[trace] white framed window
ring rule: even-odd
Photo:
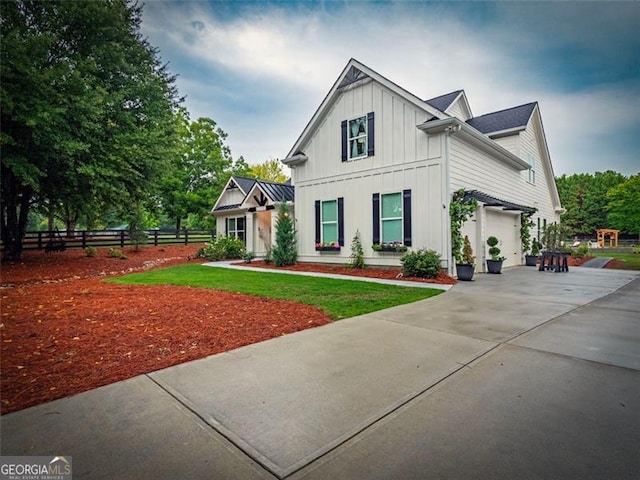
[[[536,160],[534,156],[530,154],[527,154],[527,162],[528,162],[530,166],[527,173],[528,177],[528,182],[532,184],[536,184]]]
[[[394,243],[403,243],[403,202],[402,191],[397,193],[381,194],[380,216],[381,226],[381,241],[383,244]]]
[[[233,218],[226,218],[226,235],[231,237],[235,237],[245,241],[245,217],[237,217]]]
[[[321,242],[326,245],[332,242],[336,244],[338,243],[338,209],[337,200],[321,201]]]
[[[348,121],[347,129],[348,141],[348,159],[351,160],[366,157],[368,153],[367,124],[367,115]]]

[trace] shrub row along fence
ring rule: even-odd
[[[129,230],[108,230],[88,231],[76,231],[69,235],[65,232],[51,231],[27,231],[24,238],[23,245],[24,250],[46,249],[48,245],[54,244],[58,245],[62,243],[65,248],[85,248],[89,246],[96,247],[119,247],[132,246],[136,243],[129,237]],[[148,237],[146,241],[138,244],[143,245],[152,245],[157,246],[166,245],[202,243],[209,242],[215,234],[215,230],[185,230],[149,230],[145,231]]]

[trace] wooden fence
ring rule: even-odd
[[[71,236],[67,236],[66,232],[50,231],[26,231],[23,243],[23,249],[27,250],[40,249],[45,249],[49,243],[58,244],[62,241],[66,248],[85,248],[89,246],[98,247],[118,247],[122,248],[133,245],[127,230],[105,230],[87,231],[74,231]],[[215,234],[215,230],[194,230],[182,229],[180,230],[145,230],[148,237],[147,241],[140,245],[152,245],[156,246],[182,244],[204,243],[210,241]]]

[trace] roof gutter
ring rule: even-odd
[[[504,163],[513,168],[520,171],[526,170],[530,168],[529,164],[504,148],[485,135],[481,133],[474,128],[454,117],[444,119],[429,121],[416,125],[418,129],[428,134],[435,134],[444,132],[459,135],[473,145],[489,154],[493,155]]]
[[[300,152],[299,152],[294,155],[281,160],[282,163],[287,166],[292,167],[293,167],[304,164],[308,159],[308,158],[304,153]]]

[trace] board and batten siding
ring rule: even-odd
[[[427,248],[434,250],[441,254],[443,261],[448,258],[445,217],[442,215],[443,205],[446,201],[443,194],[443,172],[441,162],[425,161],[406,166],[392,167],[299,184],[296,187],[296,208],[298,212],[298,259],[303,262],[346,263],[351,253],[350,245],[355,233],[359,231],[367,265],[379,265],[398,266],[401,255],[395,254],[374,252],[371,247],[373,239],[372,197],[374,193],[386,194],[411,190],[412,230],[412,249]],[[340,252],[315,252],[315,200],[332,200],[343,197],[344,213],[344,244]]]
[[[343,90],[309,141],[300,148],[308,157],[309,161],[295,169],[294,180],[296,188],[303,182],[314,179],[324,179],[342,175],[348,175],[391,166],[407,165],[419,160],[425,160],[428,156],[428,143],[427,136],[415,127],[430,118],[429,114],[377,83],[371,81]],[[342,141],[340,125],[342,121],[364,116],[370,112],[375,113],[375,154],[369,157],[341,162]]]

